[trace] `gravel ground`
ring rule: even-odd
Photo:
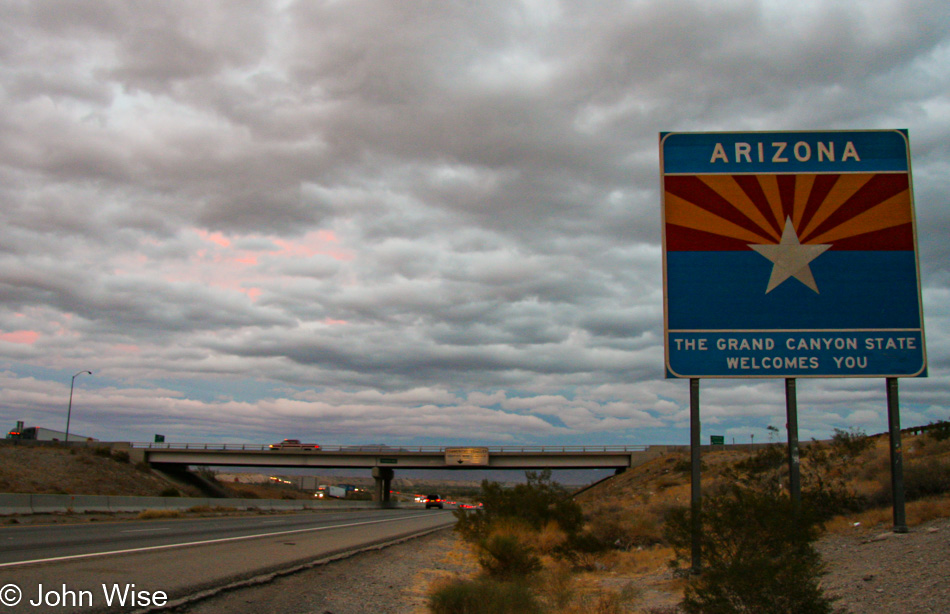
[[[476,571],[476,565],[462,554],[462,547],[450,528],[424,537],[326,564],[261,585],[230,591],[176,610],[189,614],[258,614],[262,611],[277,611],[287,614],[426,614],[426,595],[430,584],[443,578],[469,575]],[[816,544],[829,568],[821,582],[827,594],[838,598],[835,605],[852,614],[950,614],[950,519],[943,519],[912,528],[906,535],[888,531],[872,532],[863,529],[825,536]],[[637,605],[644,611],[672,611],[671,605],[682,596],[668,592],[670,572],[659,571],[641,578],[644,594]]]
[[[836,607],[843,607],[854,614],[899,614],[950,613],[950,519],[941,519],[912,528],[908,534],[898,534],[890,531],[874,533],[860,532],[830,535],[821,539],[817,545],[829,570],[822,583],[827,595],[839,597]]]

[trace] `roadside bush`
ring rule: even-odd
[[[100,446],[93,449],[93,453],[97,456],[108,458],[112,457],[112,450],[108,447]]]
[[[692,468],[692,462],[690,456],[685,456],[675,462],[674,462],[671,468],[675,472],[688,475],[691,474]],[[700,471],[703,472],[707,470],[707,465],[704,461],[700,460]]]
[[[950,421],[939,421],[935,423],[931,422],[929,426],[931,427],[927,432],[930,437],[936,441],[945,441],[950,439]]]
[[[115,450],[111,452],[111,457],[114,461],[124,463],[130,463],[130,455],[128,451],[122,450]]]
[[[621,505],[614,505],[601,507],[590,517],[585,531],[602,543],[605,548],[609,548],[628,551],[637,547],[651,546],[661,542],[658,520],[643,510],[633,512]]]
[[[604,589],[596,590],[581,596],[564,610],[564,614],[624,614],[630,612],[628,605],[640,597],[642,590],[631,584],[625,587],[618,592],[612,592]]]
[[[167,487],[160,492],[158,496],[165,497],[180,497],[181,493],[177,489],[173,487]]]
[[[823,567],[820,556],[812,545],[818,534],[816,519],[806,509],[796,513],[788,496],[734,486],[717,495],[704,498],[701,513],[702,573],[687,586],[682,607],[688,614],[733,614],[753,612],[760,614],[827,614],[832,612],[831,600],[823,596],[819,582]],[[691,509],[681,507],[668,516],[665,533],[675,552],[674,567],[691,560]]]
[[[540,559],[535,553],[533,548],[527,544],[515,534],[507,531],[498,531],[478,543],[479,563],[483,570],[489,577],[497,579],[525,578],[539,571],[542,566]]]
[[[202,467],[197,469],[192,472],[201,479],[211,483],[218,483],[217,477],[217,473],[213,470],[206,468]]]
[[[833,445],[829,447],[814,444],[801,450],[807,450],[807,455],[803,453],[802,458],[808,460],[801,465],[802,490],[802,500],[810,509],[817,521],[825,521],[838,514],[862,511],[870,505],[870,500],[856,493],[847,478],[845,469],[853,468],[853,458],[840,453],[840,449]],[[866,444],[855,444],[859,447]],[[865,439],[873,444],[873,440]]]
[[[439,586],[428,597],[428,607],[433,614],[542,614],[541,607],[528,586],[520,582],[501,582],[485,578],[472,580],[455,580]]]
[[[576,533],[583,524],[583,516],[581,508],[561,485],[551,481],[550,469],[540,472],[526,472],[527,483],[505,488],[496,482],[483,481],[479,498],[484,507],[477,510],[455,510],[455,516],[457,520],[455,529],[467,542],[476,543],[486,538],[497,523],[507,520],[520,521],[537,532],[553,521],[568,535]]]
[[[904,469],[905,500],[911,501],[931,496],[944,494],[950,492],[950,462],[938,459],[931,459],[924,461],[907,464]]]
[[[832,448],[835,452],[849,457],[853,459],[859,456],[864,452],[874,446],[874,439],[870,437],[863,431],[859,429],[852,428],[847,431],[835,428],[831,441]]]
[[[608,545],[589,532],[584,532],[572,536],[567,543],[557,548],[554,553],[557,558],[568,562],[576,570],[591,571],[595,569],[600,554],[609,549]]]
[[[787,453],[785,448],[780,445],[771,445],[757,451],[746,458],[735,463],[735,469],[752,474],[759,474],[783,469],[787,464]]]

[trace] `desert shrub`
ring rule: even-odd
[[[130,463],[130,455],[128,451],[122,450],[115,450],[111,452],[111,457],[114,461],[124,463]]]
[[[569,541],[555,549],[554,553],[555,557],[568,563],[576,570],[591,571],[595,569],[600,555],[609,549],[609,545],[605,543],[589,532],[581,532],[570,537]]]
[[[492,534],[478,543],[478,557],[479,563],[484,572],[490,577],[498,579],[525,578],[542,569],[541,561],[532,548],[515,534],[505,531],[500,531]]]
[[[569,537],[560,527],[556,522],[552,521],[545,525],[542,529],[533,536],[532,542],[539,554],[543,555],[552,553],[560,546],[567,542]]]
[[[213,483],[217,483],[217,474],[215,471],[208,468],[203,467],[197,469],[192,472],[203,480]]]
[[[818,521],[825,521],[838,514],[851,513],[864,510],[870,505],[869,500],[855,492],[846,475],[846,469],[853,469],[854,463],[852,458],[840,452],[840,448],[833,446],[812,445],[802,449],[808,452],[801,457],[808,459],[801,464],[802,500],[807,505]],[[873,444],[873,440],[866,439]]]
[[[671,469],[675,472],[688,475],[691,474],[692,468],[692,462],[690,456],[684,456],[673,463]],[[707,469],[707,465],[704,461],[700,460],[700,471],[702,472]]]
[[[931,496],[944,494],[950,492],[950,462],[937,459],[930,459],[925,461],[910,463],[904,467],[904,487],[906,500],[911,501]]]
[[[631,584],[629,584],[618,592],[601,589],[582,595],[562,611],[566,614],[624,614],[631,611],[627,605],[640,597],[642,590]]]
[[[823,567],[820,556],[812,545],[818,534],[816,519],[806,509],[795,510],[788,496],[736,486],[704,499],[701,514],[702,573],[687,586],[682,607],[689,614],[728,614],[752,612],[759,614],[823,614],[832,612],[831,600],[823,596],[819,582]],[[675,552],[675,566],[691,561],[691,509],[682,507],[668,516],[665,533]]]
[[[935,423],[931,422],[927,433],[929,437],[937,441],[944,441],[950,439],[950,421],[939,421]]]
[[[859,512],[868,508],[872,504],[868,498],[857,493],[844,480],[827,480],[817,475],[809,485],[802,487],[802,500],[804,505],[808,506],[818,521],[826,521],[839,514]]]
[[[657,521],[652,515],[641,509],[635,512],[620,505],[601,508],[589,518],[585,531],[597,539],[606,547],[626,551],[638,547],[654,545],[661,542],[661,532]]]
[[[433,614],[540,614],[543,610],[527,584],[520,582],[501,582],[485,578],[479,578],[474,580],[455,580],[436,587],[428,596],[428,607]]]
[[[111,448],[102,446],[98,446],[93,449],[93,453],[97,456],[108,458],[112,457],[112,452]]]
[[[853,428],[846,431],[841,429],[835,428],[831,441],[831,447],[836,453],[844,455],[853,459],[859,456],[864,452],[874,446],[874,440],[863,431],[859,429]]]
[[[496,482],[483,481],[479,495],[483,508],[475,510],[456,510],[456,531],[467,541],[475,543],[486,538],[496,523],[507,520],[521,521],[537,532],[553,521],[568,535],[576,533],[583,525],[583,516],[581,508],[561,485],[551,481],[550,469],[540,472],[526,472],[527,483],[505,488]]]
[[[557,561],[544,569],[534,583],[539,598],[549,611],[560,612],[565,612],[568,605],[574,600],[576,592],[572,570],[569,565]]]
[[[160,492],[158,496],[165,497],[180,497],[181,493],[177,489],[173,487],[167,487]]]
[[[785,448],[779,445],[771,445],[757,451],[746,458],[735,463],[735,468],[740,471],[752,474],[759,474],[778,470],[784,468],[787,463],[787,454]]]

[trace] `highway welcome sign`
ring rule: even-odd
[[[908,136],[903,130],[864,131],[696,133],[660,133],[663,210],[666,369],[668,377],[782,377],[906,377],[927,375]]]

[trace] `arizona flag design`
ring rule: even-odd
[[[920,375],[924,369],[923,335],[912,192],[905,134],[898,131],[842,133],[674,133],[660,137],[663,160],[664,260],[668,375],[684,377],[800,377]]]

